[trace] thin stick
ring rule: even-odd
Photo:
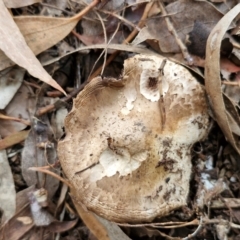
[[[135,29],[137,29],[137,31],[139,31],[142,29],[125,18],[119,15],[114,12],[112,12],[101,9],[100,11],[106,14],[108,14],[114,17],[119,19],[120,21],[125,23],[125,24],[130,26]]]
[[[240,82],[236,82],[226,81],[222,81],[222,85],[223,84],[231,86],[236,86],[240,87]]]
[[[30,126],[31,125],[30,121],[29,121],[22,119],[9,116],[5,115],[0,113],[0,119],[7,120],[13,120],[11,121],[19,122],[27,126]]]
[[[70,18],[72,19],[70,20],[74,20],[78,19],[79,20],[85,15],[101,1],[102,0],[95,0],[93,1],[88,5],[80,12],[74,16]]]
[[[187,227],[185,226],[199,225],[199,220],[197,219],[195,219],[190,222],[173,222],[155,223],[137,224],[118,223],[115,224],[118,224],[119,226],[134,227],[153,227],[167,229],[178,228]]]
[[[160,99],[159,104],[161,116],[161,122],[162,130],[163,130],[165,125],[166,119],[166,114],[164,100],[163,91],[162,87],[163,83],[164,67],[166,63],[167,59],[164,59],[161,64],[160,68],[159,69],[159,78],[158,76],[159,87]]]
[[[35,167],[32,167],[28,168],[28,170],[35,171],[47,174],[57,179],[65,184],[69,187],[71,188],[72,187],[70,183],[60,176],[53,172],[46,169],[47,168]]]
[[[185,240],[191,239],[196,236],[201,229],[203,224],[203,219],[201,215],[199,224],[197,228],[194,232],[194,233],[191,234],[184,238],[182,239]]]
[[[84,87],[86,84],[86,82],[84,82],[84,83],[80,85],[80,87],[74,90],[65,97],[61,98],[61,101],[66,102],[72,99],[72,97],[76,96]],[[37,118],[38,117],[42,115],[47,113],[48,112],[53,111],[55,108],[55,104],[50,104],[46,106],[38,109],[36,113]]]

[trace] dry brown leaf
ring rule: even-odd
[[[50,231],[48,232],[57,233],[61,233],[69,230],[75,226],[78,221],[78,218],[75,219],[71,221],[53,221],[50,225],[46,227],[46,230]]]
[[[21,239],[33,226],[33,220],[31,223],[31,214],[29,206],[28,193],[34,189],[34,185],[30,187],[21,191],[17,193],[16,200],[16,214],[9,220],[8,224],[1,226],[0,231],[0,236],[5,240],[5,239],[12,240]],[[22,221],[22,217],[28,217],[29,221],[28,222],[24,221]]]
[[[67,36],[84,14],[91,10],[100,0],[94,0],[82,11],[72,18],[62,18],[40,17],[18,17],[14,18],[16,25],[11,17],[2,0],[0,0],[0,48],[3,52],[0,51],[0,70],[4,69],[15,64],[15,63],[27,69],[29,73],[59,90],[65,93],[62,89],[47,73],[42,67],[38,60],[33,56],[49,48]],[[22,41],[16,44],[16,39]],[[16,24],[18,25],[19,29],[17,28]],[[26,39],[24,41],[23,35]]]
[[[1,115],[0,118],[0,135],[4,138],[17,132],[25,129],[30,122],[30,116],[29,111],[31,106],[35,103],[35,99],[30,97],[31,92],[28,86],[27,86],[23,84],[19,89],[11,101],[8,105],[4,110],[5,116]]]
[[[62,92],[65,93],[63,89],[59,86],[45,70],[35,56],[27,44],[19,29],[13,19],[8,10],[4,4],[3,0],[0,0],[0,48],[13,62],[26,69],[33,76],[43,81]]]
[[[3,149],[9,148],[10,147],[25,140],[27,138],[29,131],[30,130],[25,130],[27,131],[21,131],[11,135],[5,138],[0,140],[0,150]]]
[[[0,223],[5,223],[15,214],[16,206],[16,193],[13,178],[12,172],[8,161],[7,155],[5,150],[1,150],[0,153],[0,208],[3,212],[3,215]]]
[[[78,23],[79,19],[73,18],[62,18],[46,17],[26,16],[21,17],[15,17],[14,20],[19,28],[25,39],[28,45],[31,49],[35,55],[36,55],[51,47],[57,43],[70,33],[77,23]]]
[[[94,214],[95,216],[99,221],[106,229],[111,240],[120,240],[118,239],[125,240],[130,240],[130,239],[120,228],[116,223],[109,221],[95,214]]]
[[[174,27],[178,34],[178,36],[184,43],[187,34],[193,29],[194,23],[196,20],[204,24],[211,29],[218,21],[223,15],[215,9],[211,4],[205,1],[180,0],[169,4],[166,8],[167,13],[170,17],[171,22],[173,23]],[[152,36],[152,37],[159,41],[159,46],[162,52],[171,52],[176,53],[181,51],[172,33],[168,29],[165,20],[165,18],[161,16],[148,19],[146,23],[147,29]],[[146,28],[145,33],[146,35]]]
[[[238,153],[240,153],[240,149],[236,141],[229,123],[227,111],[229,110],[225,106],[224,101],[221,90],[220,69],[220,48],[223,37],[228,28],[235,17],[239,14],[240,10],[240,4],[238,4],[225,15],[218,23],[211,32],[207,42],[206,56],[205,69],[205,78],[206,90],[214,113],[217,121],[227,139],[232,145]]]
[[[24,76],[26,71],[24,69],[17,66],[15,67],[6,69],[0,73],[0,89],[1,93],[0,98],[0,109],[5,109],[8,105],[12,99],[15,95],[19,88],[21,87]]]
[[[238,114],[238,110],[236,108],[236,104],[234,104],[234,103],[231,98],[230,98],[225,94],[223,92],[223,97],[226,110],[227,118],[228,116],[229,125],[233,133],[234,133],[240,136],[240,120]]]
[[[75,198],[72,198],[73,202],[78,213],[81,218],[89,229],[97,239],[102,240],[116,240],[120,239],[125,240],[131,240],[122,231],[118,226],[118,225],[114,223],[104,219],[98,216],[84,208],[84,207],[81,203],[76,201]]]
[[[36,55],[51,47],[68,35],[78,22],[84,14],[97,4],[97,0],[95,0],[82,11],[73,17],[71,18],[62,18],[46,17],[26,16],[18,17],[14,17],[14,20],[21,32],[24,37],[27,44],[33,52]],[[0,70],[4,69],[15,64],[15,63],[8,58],[1,50],[0,53]]]
[[[3,0],[6,7],[9,8],[18,8],[34,4],[34,3],[43,2],[40,0],[20,0],[22,1],[16,0]]]
[[[93,235],[97,237],[97,239],[106,240],[110,240],[109,235],[108,237],[107,231],[104,227],[99,221],[93,213],[88,211],[87,209],[84,209],[84,205],[83,207],[79,201],[79,203],[74,199],[76,198],[72,198],[73,202],[78,213],[81,218],[85,224],[93,234]],[[74,196],[74,193],[73,194]]]
[[[44,188],[48,191],[50,199],[53,196],[59,185],[59,181],[51,176],[47,175],[45,179],[45,174],[29,171],[29,167],[39,167],[44,166],[48,164],[54,164],[57,158],[56,153],[56,142],[53,137],[53,133],[48,120],[46,116],[42,116],[41,120],[37,119],[33,119],[33,125],[31,130],[28,136],[25,141],[24,146],[22,153],[22,175],[28,186],[39,184],[45,182]],[[55,169],[52,170],[56,173]]]

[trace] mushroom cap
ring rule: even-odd
[[[162,57],[138,55],[125,61],[123,77],[121,80],[96,78],[90,82],[74,101],[73,109],[66,118],[65,122],[66,138],[59,143],[58,150],[59,157],[62,167],[74,190],[75,198],[88,209],[109,220],[120,222],[144,222],[167,215],[173,210],[186,205],[189,191],[189,182],[191,175],[191,157],[190,153],[191,147],[194,143],[204,138],[209,127],[209,119],[206,99],[204,90],[186,68],[167,60],[161,76],[159,68],[164,60]]]

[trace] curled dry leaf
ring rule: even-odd
[[[90,82],[75,100],[73,109],[67,117],[65,122],[66,132],[66,137],[58,146],[59,158],[64,171],[74,188],[74,197],[89,209],[109,220],[120,222],[133,222],[150,221],[155,218],[167,215],[173,210],[182,206],[186,205],[189,189],[189,183],[191,172],[191,164],[190,149],[195,142],[200,140],[206,135],[209,124],[205,94],[201,86],[185,68],[170,61],[164,60],[162,57],[139,55],[125,61],[124,66],[124,74],[122,80],[96,78]],[[159,69],[165,61],[166,63],[163,69],[163,75]]]
[[[8,10],[5,6],[3,0],[0,0],[0,49],[15,63],[24,68],[28,70],[31,75],[43,81],[62,92],[65,93],[63,89],[59,86],[45,70],[35,56],[27,44],[19,29],[10,14]]]
[[[214,28],[211,33],[208,39],[207,44],[206,54],[205,69],[205,79],[206,89],[216,120],[218,123],[228,141],[229,141],[238,153],[240,153],[240,147],[233,134],[232,131],[236,132],[236,126],[238,125],[238,121],[233,124],[232,123],[233,118],[228,118],[232,115],[232,111],[228,113],[228,109],[225,106],[224,100],[221,89],[220,70],[220,48],[223,37],[225,33],[228,29],[231,23],[235,17],[239,14],[240,10],[240,4],[238,4],[225,15],[218,23]],[[235,109],[234,112],[237,112],[234,105],[232,105],[232,109]],[[227,105],[232,104],[228,100]],[[231,124],[234,128],[232,130]]]

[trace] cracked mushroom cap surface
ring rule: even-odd
[[[166,216],[173,210],[186,205],[189,191],[189,183],[192,169],[190,151],[193,144],[206,136],[209,125],[209,119],[205,94],[201,86],[186,68],[161,57],[138,55],[125,61],[122,80],[96,78],[90,82],[74,101],[73,108],[65,120],[66,137],[63,141],[59,142],[58,151],[60,161],[63,169],[74,190],[74,197],[88,209],[105,218],[117,222],[143,222],[150,221],[157,217]]]

